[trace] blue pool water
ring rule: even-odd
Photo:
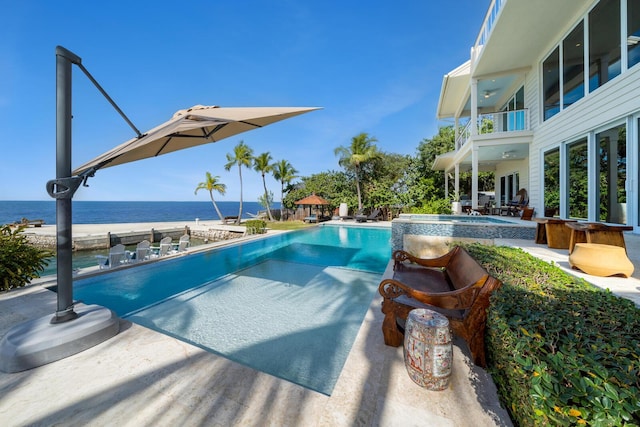
[[[390,256],[390,229],[328,225],[284,234],[233,246],[79,280],[74,283],[75,298],[86,303],[106,306],[129,320],[173,336],[248,366],[329,395],[334,387]]]

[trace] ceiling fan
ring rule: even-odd
[[[495,90],[485,90],[483,94],[483,95],[485,99],[495,95],[498,92]]]
[[[513,159],[517,157],[516,152],[514,151],[504,151],[502,154],[502,159]]]

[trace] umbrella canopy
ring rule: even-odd
[[[150,130],[141,136],[132,139],[84,164],[73,171],[73,175],[79,175],[99,169],[144,159],[208,143],[212,143],[243,132],[258,128],[298,115],[318,109],[314,107],[246,107],[224,108],[213,106],[198,106],[175,112],[172,119]]]

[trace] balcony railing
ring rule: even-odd
[[[529,112],[528,108],[519,110],[497,112],[479,115],[476,126],[478,135],[503,133],[530,130]],[[471,127],[472,123],[470,119],[461,131],[456,141],[456,149],[460,149],[468,140],[472,136]]]
[[[479,34],[476,40],[475,47],[485,45],[501,9],[507,0],[493,0],[489,8]]]

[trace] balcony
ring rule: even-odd
[[[485,45],[487,40],[496,21],[500,11],[507,0],[493,0],[489,8],[479,34],[476,40],[475,47],[477,47]]]
[[[511,132],[527,131],[530,130],[529,109],[498,112],[478,115],[477,125],[477,135],[498,134],[503,134]],[[472,135],[472,122],[470,119],[461,132],[456,140],[456,150],[462,148]]]

